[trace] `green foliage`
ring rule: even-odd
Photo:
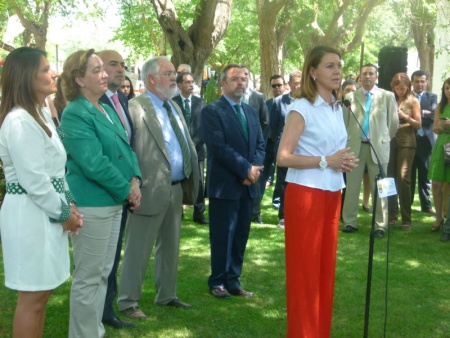
[[[211,76],[211,78],[207,85],[204,93],[203,98],[207,104],[211,103],[217,100],[220,96],[218,93],[219,92],[218,83],[216,76]]]
[[[226,34],[214,51],[210,58],[210,64],[217,71],[225,65],[232,63],[245,64],[256,74],[260,73],[260,62],[259,39],[258,20],[255,2],[246,0],[234,0],[230,23]]]
[[[130,47],[131,52],[130,57],[137,59],[141,57],[147,59],[152,55],[171,55],[170,46],[166,42],[154,8],[151,0],[130,0],[120,2],[120,9],[121,23],[120,27],[116,30],[114,38],[122,41],[126,47]],[[174,1],[178,17],[184,29],[188,30],[192,24],[195,14],[195,9],[199,0],[192,1],[184,0]]]

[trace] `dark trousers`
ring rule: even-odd
[[[266,188],[266,184],[268,180],[271,175],[273,176],[275,165],[275,161],[274,142],[269,138],[266,145],[265,151],[264,168],[262,172],[258,183],[260,191],[259,198],[255,198],[254,205],[253,213],[253,217],[258,216],[261,212],[261,205],[264,194]]]
[[[200,160],[202,161],[198,161],[199,173],[199,187],[197,199],[195,204],[194,205],[194,209],[193,218],[195,219],[203,217],[204,211],[205,211],[204,182],[204,160]]]
[[[239,200],[227,200],[212,198],[209,199],[209,207],[211,258],[211,274],[208,280],[209,289],[222,286],[231,291],[240,287],[239,278],[241,274],[246,247],[250,231],[250,226],[252,215],[253,200],[245,188]]]
[[[115,298],[117,294],[117,272],[121,257],[122,243],[122,238],[126,223],[128,214],[127,204],[123,209],[119,235],[118,240],[115,257],[112,269],[108,277],[107,293],[106,293],[104,309],[103,314],[103,319],[109,319],[115,316],[113,304]]]
[[[280,219],[284,219],[284,197],[287,183],[286,182],[286,177],[288,168],[282,167],[277,166],[277,174],[275,188],[274,193],[275,195],[275,190],[277,190],[279,194],[280,200],[280,204],[278,212],[278,218]]]
[[[427,178],[428,173],[429,163],[434,142],[433,136],[432,126],[423,126],[423,129],[426,134],[422,136],[417,136],[417,145],[416,152],[411,171],[411,204],[413,204],[416,184],[416,178],[417,176],[418,192],[422,212],[423,211],[432,209],[432,205],[430,196],[431,186],[431,181]]]

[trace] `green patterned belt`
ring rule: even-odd
[[[18,183],[6,183],[6,193],[13,194],[27,194],[27,191]],[[63,193],[65,192],[64,185],[64,179],[62,178],[51,178],[51,182],[57,193]]]

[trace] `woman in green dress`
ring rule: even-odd
[[[434,224],[431,229],[432,233],[439,231],[440,227],[444,222],[442,210],[444,185],[448,184],[450,181],[450,166],[445,165],[444,156],[444,144],[450,142],[450,106],[449,102],[450,96],[450,78],[446,78],[442,87],[441,100],[438,105],[435,112],[433,132],[438,135],[435,145],[432,152],[429,170],[428,174],[428,178],[432,180],[432,189],[434,202],[436,213],[436,219]]]

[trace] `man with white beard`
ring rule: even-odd
[[[155,286],[156,296],[154,304],[186,309],[191,309],[191,306],[177,299],[176,290],[182,210],[182,204],[193,204],[197,197],[199,180],[197,154],[181,111],[177,104],[171,100],[177,88],[176,80],[177,74],[173,65],[167,57],[156,57],[146,62],[142,69],[142,77],[147,90],[129,102],[129,109],[135,129],[133,148],[137,155],[142,179],[141,196],[141,206],[129,214],[125,235],[126,239],[118,301],[118,308],[126,316],[133,319],[144,319],[147,315],[137,306],[142,293],[142,288],[152,250],[156,242],[155,255]]]

